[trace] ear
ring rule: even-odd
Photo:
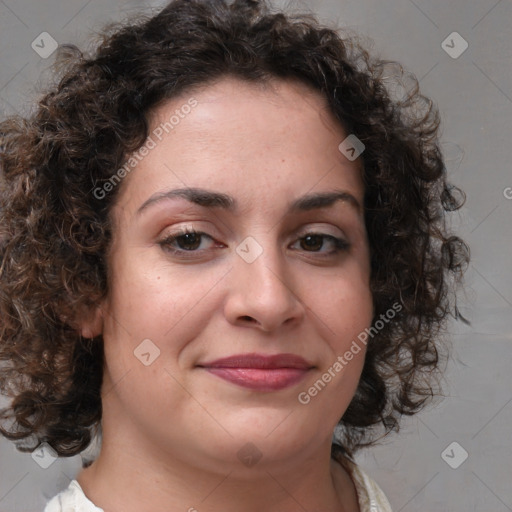
[[[103,313],[102,304],[86,307],[82,307],[79,312],[72,315],[61,313],[60,316],[61,321],[67,324],[80,333],[83,338],[94,338],[103,333]]]
[[[84,312],[78,320],[78,328],[81,334],[85,338],[94,338],[102,334],[103,330],[103,310],[100,304],[99,305],[91,306],[91,308]]]

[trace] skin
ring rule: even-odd
[[[235,512],[358,511],[355,489],[348,472],[330,458],[331,433],[355,394],[364,361],[365,347],[307,405],[299,403],[298,394],[309,389],[350,346],[360,332],[370,325],[373,316],[368,242],[364,221],[361,161],[349,161],[337,148],[348,135],[330,114],[322,97],[302,83],[280,80],[264,85],[226,78],[160,105],[151,117],[151,131],[193,97],[199,102],[125,177],[116,203],[111,211],[114,224],[113,244],[108,256],[110,295],[80,324],[83,336],[103,335],[105,358],[103,389],[103,443],[100,457],[77,477],[88,499],[106,511],[214,511]],[[266,354],[293,353],[315,365],[298,384],[276,391],[252,390],[230,383],[196,365],[203,362],[249,351]],[[241,204],[236,214],[218,208],[208,209],[179,198],[159,200],[136,214],[141,205],[155,193],[182,187],[199,187],[231,195]],[[288,203],[304,194],[345,190],[359,202],[359,209],[348,201],[339,201],[326,208],[287,214]],[[207,233],[211,237],[171,243],[189,258],[172,255],[160,242],[184,226]],[[150,339],[161,353],[148,367],[133,354],[144,339]],[[264,251],[250,264],[235,249],[250,235]],[[345,239],[350,247],[335,254],[332,241],[321,237],[308,246],[303,237],[312,231]],[[236,452],[251,442],[263,457],[251,466],[241,463]],[[185,251],[196,243],[200,252]]]

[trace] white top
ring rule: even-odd
[[[360,512],[392,512],[391,507],[385,495],[379,486],[358,466],[349,462],[348,465],[357,493]],[[72,480],[67,488],[55,496],[47,503],[44,512],[104,512],[102,509],[94,505],[85,495],[77,480]]]

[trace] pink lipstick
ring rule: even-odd
[[[251,353],[232,356],[197,365],[225,380],[243,387],[263,391],[271,391],[283,389],[291,386],[302,380],[313,366],[301,357],[293,354],[266,355]]]

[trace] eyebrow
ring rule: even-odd
[[[166,199],[181,198],[205,208],[217,208],[222,209],[234,214],[239,211],[238,201],[233,197],[223,193],[200,188],[191,188],[187,187],[157,193],[153,195],[143,203],[137,211],[138,216],[151,205]],[[335,191],[307,194],[296,199],[288,207],[288,213],[294,213],[330,207],[339,202],[343,202],[349,204],[359,212],[361,211],[361,206],[357,199],[347,191],[341,190],[335,190]]]

